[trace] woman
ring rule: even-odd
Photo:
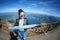
[[[24,18],[24,11],[21,9],[20,8],[18,12],[19,18],[17,19],[16,20],[15,26],[18,26],[27,25],[28,23],[26,18]],[[21,40],[26,40],[26,28],[25,30],[23,29],[20,31],[19,32]],[[16,35],[14,37],[16,37],[17,40],[18,33],[16,32],[19,30],[16,30],[14,31]],[[11,39],[15,40],[14,39],[14,38],[13,39],[11,34],[13,34],[12,30],[10,33],[11,37]]]

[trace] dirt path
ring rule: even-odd
[[[27,40],[60,40],[60,25],[59,27],[49,32],[44,34],[44,33],[39,35],[28,37],[27,36]],[[0,32],[0,40],[9,40],[10,38],[10,36],[6,34],[5,34],[2,32]],[[19,40],[20,40],[20,39],[19,38]]]
[[[47,33],[38,35],[36,36],[28,37],[27,40],[60,40],[60,25],[58,28],[51,31]]]

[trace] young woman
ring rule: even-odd
[[[19,18],[17,19],[16,20],[15,26],[18,26],[27,25],[28,23],[27,19],[24,17],[24,12],[21,8],[20,10],[19,8],[18,13]],[[26,29],[24,30],[25,29],[21,29],[21,31],[19,31],[19,34],[21,35],[19,35],[21,39],[22,40],[26,40]],[[15,37],[16,39],[17,40],[18,33],[17,32],[18,30],[16,30],[14,31],[16,35],[15,36],[14,35],[12,39],[12,37],[13,32],[10,32],[11,38],[11,39],[15,40],[14,39]]]

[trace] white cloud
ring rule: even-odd
[[[30,4],[33,6],[37,6],[37,4]]]
[[[25,8],[24,11],[27,12],[37,13],[42,14],[50,14],[46,12],[47,11],[41,10],[34,10],[33,8],[33,10],[30,8]]]
[[[43,1],[45,2],[41,1],[40,0],[39,4],[46,5],[53,3],[53,1]]]
[[[18,10],[18,8],[6,8],[2,10],[0,10],[0,13],[9,12],[17,12]]]
[[[26,7],[26,9],[31,9],[31,7]]]
[[[54,11],[54,14],[51,12],[46,11],[42,10],[32,10],[31,7],[26,7],[28,8],[22,9],[26,12],[28,12],[40,14],[50,15],[60,17],[60,15],[55,13]],[[2,13],[7,12],[18,12],[19,8],[7,8],[3,10],[0,10],[0,14],[2,11]],[[52,8],[51,10],[53,10]]]
[[[55,13],[54,11],[54,13],[42,10],[34,10],[30,9],[26,9],[23,11],[28,12],[39,14],[43,14],[53,16],[60,17],[60,15]],[[53,10],[52,8],[51,10]]]

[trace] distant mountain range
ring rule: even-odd
[[[30,18],[39,20],[40,23],[43,23],[41,22],[46,23],[53,23],[60,22],[60,17],[53,16],[49,15],[39,14],[32,14],[28,15],[29,17],[27,18]]]
[[[41,14],[34,13],[36,14],[32,13],[25,13],[25,16],[28,20],[29,25],[30,24],[34,24],[47,23],[53,23],[60,22],[60,17],[53,16],[49,15]],[[9,22],[14,23],[18,17],[18,13],[16,12],[11,12],[7,13],[0,13],[0,18],[3,18],[8,20]]]

